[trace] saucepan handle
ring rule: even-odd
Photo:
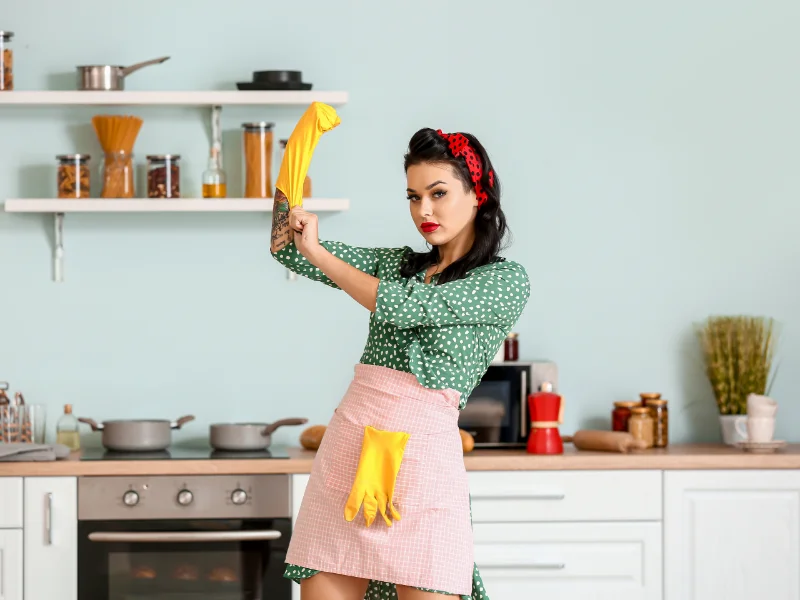
[[[171,423],[171,429],[179,429],[185,424],[191,421],[195,420],[195,416],[191,415],[186,415],[182,417]]]
[[[85,418],[81,417],[77,419],[80,422],[90,425],[92,431],[103,431],[104,427],[103,423],[99,424],[91,418]]]

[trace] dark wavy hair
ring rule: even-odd
[[[475,237],[473,245],[465,255],[444,269],[439,275],[437,283],[441,284],[463,278],[469,270],[490,263],[504,260],[498,253],[503,249],[504,239],[508,231],[506,219],[500,205],[501,187],[499,177],[490,160],[486,150],[476,137],[468,133],[462,133],[467,139],[481,161],[483,174],[480,181],[482,188],[488,193],[488,199],[479,207],[474,221]],[[474,186],[464,157],[454,157],[449,148],[448,142],[439,135],[435,129],[423,128],[416,132],[410,140],[408,151],[404,156],[405,172],[410,166],[427,163],[447,164],[451,166],[458,179],[463,183],[465,191],[474,190]],[[407,252],[401,267],[401,276],[408,278],[438,262],[439,258],[438,246],[433,246],[428,252]],[[489,186],[488,172],[494,171],[493,186]]]

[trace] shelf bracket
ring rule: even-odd
[[[211,108],[211,123],[212,145],[212,150],[216,150],[220,169],[223,168],[222,143],[221,132],[221,118],[222,106],[218,105],[213,105]]]
[[[55,213],[54,218],[54,234],[53,257],[53,273],[54,281],[59,283],[63,281],[63,259],[64,255],[63,240],[63,227],[64,213]]]

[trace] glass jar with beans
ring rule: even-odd
[[[148,155],[147,160],[148,164],[147,169],[147,194],[149,198],[180,198],[180,155],[172,154],[165,154],[161,155]]]

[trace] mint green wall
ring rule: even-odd
[[[534,293],[518,327],[523,358],[547,357],[559,362],[566,405],[565,433],[580,427],[606,427],[612,401],[656,389],[670,400],[672,441],[719,440],[714,404],[700,370],[690,325],[710,313],[745,312],[772,315],[782,321],[781,370],[772,394],[780,401],[778,438],[797,439],[789,422],[798,420],[798,270],[800,82],[797,72],[799,4],[787,0],[644,3],[632,1],[495,2],[398,2],[154,1],[85,0],[79,4],[49,0],[27,0],[0,4],[0,28],[15,31],[17,89],[69,89],[77,63],[131,63],[167,54],[172,60],[129,76],[128,90],[229,89],[258,69],[300,68],[317,89],[349,90],[351,102],[339,110],[343,125],[321,139],[311,170],[316,195],[351,198],[352,211],[321,218],[322,236],[362,245],[420,244],[405,207],[402,155],[410,135],[421,126],[472,131],[488,145],[505,188],[505,206],[515,239],[507,255],[527,265]],[[0,214],[0,221],[1,378],[49,407],[51,430],[64,402],[74,403],[76,414],[97,418],[198,416],[179,438],[203,437],[210,421],[308,416],[313,424],[326,422],[347,385],[365,338],[368,313],[342,293],[305,281],[290,282],[268,253],[268,215],[67,215],[65,284],[51,282],[51,217]],[[88,123],[98,108],[0,108],[0,198],[52,196],[56,153],[100,151]],[[207,112],[190,107],[128,109],[146,120],[135,150],[142,164],[147,153],[182,153],[184,194],[197,195],[207,149]],[[239,124],[250,119],[275,120],[279,137],[288,136],[302,108],[225,108],[226,166],[239,191]],[[299,429],[280,430],[279,442],[295,442]]]

